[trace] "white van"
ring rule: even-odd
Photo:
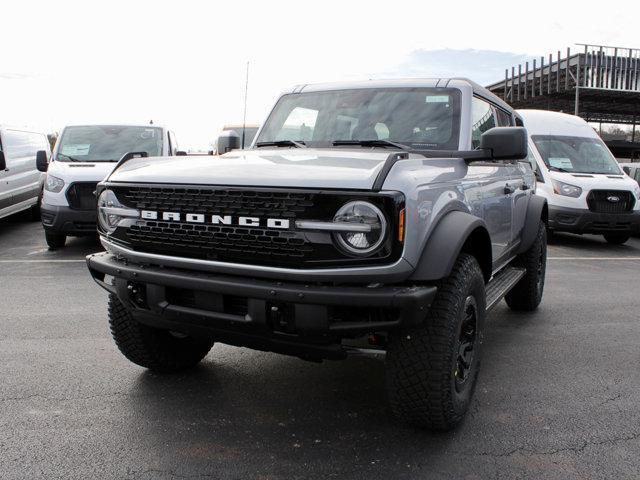
[[[0,126],[0,218],[31,208],[36,216],[38,212],[38,205],[43,186],[44,176],[36,167],[36,157],[39,150],[48,158],[50,154],[50,147],[46,134],[30,131],[23,129]]]
[[[165,128],[153,125],[77,125],[64,127],[55,146],[51,163],[47,164],[39,161],[38,166],[42,171],[47,171],[41,208],[41,214],[47,243],[50,249],[63,248],[67,236],[79,236],[96,234],[96,202],[95,193],[96,185],[110,174],[117,164],[125,155],[136,156],[163,156],[179,154],[174,134]]]
[[[529,159],[537,177],[536,193],[546,198],[549,206],[548,224],[549,232],[560,231],[579,233],[602,234],[608,243],[621,244],[627,241],[632,234],[640,232],[640,186],[625,174],[614,157],[592,127],[580,117],[556,112],[533,110],[518,110],[529,135]]]

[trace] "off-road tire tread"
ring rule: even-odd
[[[456,347],[459,322],[457,317],[466,297],[463,293],[469,283],[477,282],[475,287],[481,289],[481,298],[476,298],[479,315],[483,317],[478,320],[479,326],[483,324],[486,306],[483,275],[478,263],[472,255],[461,254],[454,266],[450,276],[437,283],[438,292],[423,324],[417,327],[401,330],[391,337],[386,358],[386,373],[387,391],[392,412],[401,420],[411,425],[437,431],[446,431],[452,429],[463,419],[466,409],[456,411],[451,389],[452,363]],[[476,358],[477,364],[469,395],[469,402],[472,397],[479,369],[480,358]]]
[[[532,246],[525,252],[519,255],[513,262],[513,266],[526,269],[526,273],[522,278],[505,296],[505,300],[510,309],[517,311],[533,311],[538,307],[541,301],[544,288],[544,278],[541,287],[542,292],[538,292],[537,283],[537,274],[539,254],[540,248],[545,249],[545,263],[546,261],[546,230],[545,223],[540,221],[537,234]]]
[[[120,352],[133,363],[157,372],[175,372],[195,366],[204,358],[213,346],[213,341],[207,340],[197,340],[190,337],[186,338],[176,338],[168,331],[153,328],[142,324],[135,320],[127,309],[114,294],[109,294],[108,313],[111,333]]]

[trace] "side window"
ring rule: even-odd
[[[312,139],[315,126],[318,114],[318,110],[301,107],[295,107],[289,114],[282,127],[276,136],[276,140],[308,141]]]
[[[538,169],[535,157],[533,152],[529,146],[528,149],[528,153],[527,158],[526,160],[530,163],[531,167],[531,168],[534,172],[538,171]]]
[[[498,126],[513,126],[513,122],[511,114],[499,108],[496,108],[496,110],[497,122]]]
[[[178,146],[174,133],[171,131],[168,132],[169,144],[169,154],[174,156],[178,149]]]
[[[640,167],[639,167],[635,169],[635,173],[634,177],[640,184]]]
[[[472,148],[478,148],[480,144],[480,138],[483,133],[496,126],[496,121],[493,107],[487,102],[478,98],[474,97],[472,104]]]
[[[6,130],[4,136],[4,143],[5,153],[7,160],[20,159],[31,157],[35,157],[36,151],[39,149],[40,145],[37,141],[37,136],[34,134],[13,130]]]

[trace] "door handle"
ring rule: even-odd
[[[504,193],[508,195],[509,194],[511,194],[515,192],[515,187],[512,186],[508,184],[506,184],[504,188]]]

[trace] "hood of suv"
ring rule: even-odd
[[[128,161],[111,175],[110,181],[141,183],[200,184],[269,187],[326,188],[341,189],[371,189],[375,180],[391,150],[353,149],[300,149],[279,148],[247,150],[231,152],[221,156],[195,156],[140,158]]]

